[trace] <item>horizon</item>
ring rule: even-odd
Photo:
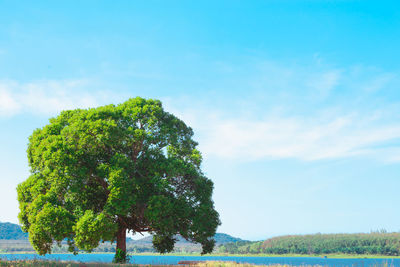
[[[0,2],[0,172],[0,193],[2,202],[8,204],[0,206],[0,221],[19,224],[17,216],[19,211],[16,187],[29,176],[26,150],[29,137],[35,129],[45,126],[50,118],[67,109],[88,108],[120,103],[137,96],[161,100],[165,110],[177,116],[194,129],[194,137],[203,156],[202,170],[214,183],[213,199],[222,223],[217,232],[248,240],[260,240],[283,235],[322,233],[367,233],[376,229],[385,229],[389,232],[400,232],[399,189],[400,157],[400,42],[400,3],[393,1],[313,1],[218,1],[187,2],[173,1],[122,2],[92,1],[78,2],[23,1],[18,4],[12,1]]]
[[[316,233],[312,233],[293,235],[283,235],[267,237],[267,238],[259,240],[251,240],[239,238],[242,241],[258,242],[262,242],[271,239],[279,237],[292,236],[296,236],[317,235],[340,235],[345,234],[343,235],[364,234],[393,234],[400,233],[400,231],[388,232],[384,229],[381,229],[377,230],[371,230],[370,232],[348,233],[322,233],[318,232]],[[135,241],[139,241],[145,239],[147,239],[152,236],[146,233],[143,235],[127,235],[126,239],[130,239]],[[217,231],[215,235],[219,234],[226,235],[233,238],[238,238],[238,237],[230,235],[229,233],[219,232]],[[16,224],[9,222],[4,222],[0,221],[0,223],[11,224],[20,226],[20,224]],[[181,235],[177,234],[175,234],[179,236]],[[25,233],[28,234],[30,233]],[[9,239],[12,240],[14,239]]]

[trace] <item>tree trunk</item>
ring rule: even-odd
[[[118,249],[120,249],[125,252],[126,252],[126,231],[127,229],[121,226],[118,228],[117,237],[117,242],[116,247],[118,252]]]

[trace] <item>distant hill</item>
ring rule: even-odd
[[[6,222],[6,223],[0,222],[0,239],[7,240],[28,240],[28,234],[23,232],[20,226],[16,224]],[[229,235],[224,233],[217,233],[214,237],[216,241],[216,245],[220,245],[233,242],[244,241],[244,240]],[[147,245],[152,243],[152,236],[148,236],[138,240],[132,240],[131,238],[127,238],[127,242],[132,242],[139,245]],[[177,244],[181,244],[182,245],[191,243],[186,240],[179,235],[176,236],[177,240]]]
[[[5,222],[7,223],[4,223],[0,222],[0,239],[7,240],[27,240],[28,238],[28,234],[22,231],[20,226],[16,224]]]
[[[228,243],[236,242],[241,241],[245,241],[239,238],[233,237],[227,234],[223,233],[216,233],[214,237],[215,241],[216,241],[216,245],[220,245]],[[143,245],[152,243],[152,236],[148,236],[138,240],[130,240],[130,242],[133,242],[137,244],[143,244]],[[175,237],[177,240],[176,244],[182,244],[180,245],[186,244],[190,244],[190,242],[186,240],[182,237],[179,235],[175,236]]]
[[[216,235],[214,237],[215,240],[217,245],[235,242],[241,242],[246,241],[248,240],[243,240],[239,238],[231,236],[227,234],[223,233],[216,233]]]

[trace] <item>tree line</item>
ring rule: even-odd
[[[375,232],[367,234],[324,234],[302,235],[295,235],[276,237],[264,241],[248,242],[239,242],[226,244],[219,246],[219,252],[231,254],[295,254],[345,254],[376,254],[394,256],[400,255],[400,233],[393,233]]]

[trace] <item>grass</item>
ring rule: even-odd
[[[289,267],[293,265],[261,265],[243,264],[239,264],[234,262],[218,261],[209,261],[211,262],[207,262],[201,263],[196,265],[196,267],[255,267],[253,266],[262,267],[268,266],[271,267]],[[321,267],[318,265],[303,265],[300,267]]]
[[[18,260],[8,261],[0,260],[0,267],[26,267],[30,266],[35,267],[93,267],[97,266],[102,267],[158,267],[177,267],[178,265],[147,265],[127,264],[98,263],[95,262],[91,263],[82,263],[66,261],[54,261],[32,260]],[[261,265],[243,264],[239,264],[234,262],[218,261],[205,261],[207,262],[202,262],[192,265],[180,265],[180,267],[188,266],[203,267],[255,267],[253,266],[262,267],[291,267],[294,265]],[[386,263],[382,265],[377,265],[373,267],[391,267],[395,265],[393,265]],[[299,267],[321,267],[323,266],[317,265],[302,265]]]
[[[313,254],[270,254],[239,254],[217,253],[213,253],[211,254],[207,254],[204,256],[213,256],[236,257],[318,257],[336,258],[349,259],[393,259],[400,258],[400,256],[396,256],[372,254],[319,254],[321,255]],[[128,253],[128,255],[135,256],[201,256],[201,253],[183,253],[179,252],[175,253],[174,252],[165,254],[145,252],[143,253]],[[15,251],[13,252],[0,252],[0,254],[36,254],[36,251]],[[94,252],[90,253],[82,251],[78,254],[110,254],[114,255],[116,252]],[[68,252],[55,252],[52,254],[72,254]]]
[[[277,264],[271,265],[261,265],[243,264],[239,264],[234,262],[214,261],[211,261],[202,263],[196,265],[196,267],[256,267],[254,266],[261,267],[267,267],[265,266],[272,267],[291,267],[294,265],[275,265]],[[394,265],[386,263],[385,263],[381,265],[376,265],[373,267],[394,267]],[[302,265],[299,267],[321,267],[323,266],[317,265]]]
[[[29,266],[36,267],[92,267],[96,266],[103,267],[143,267],[147,266],[156,267],[166,267],[172,265],[161,266],[163,265],[148,265],[126,264],[98,263],[84,263],[61,261],[53,261],[31,260],[22,260],[4,261],[0,260],[0,267],[25,267]],[[214,261],[210,262],[199,263],[191,266],[202,267],[253,267],[256,265],[246,264],[238,264],[234,262],[225,262]],[[270,267],[288,267],[291,265],[267,265]],[[320,267],[318,266],[304,265],[301,267]],[[264,267],[261,265],[257,265],[257,267]],[[188,265],[178,265],[181,266],[190,266]]]
[[[125,265],[116,264],[98,263],[83,263],[64,261],[55,261],[33,260],[16,260],[8,261],[0,260],[0,267],[26,267],[30,266],[35,267],[93,267],[97,266],[102,267],[114,267],[120,266],[133,267],[137,267],[138,265],[125,264]]]

